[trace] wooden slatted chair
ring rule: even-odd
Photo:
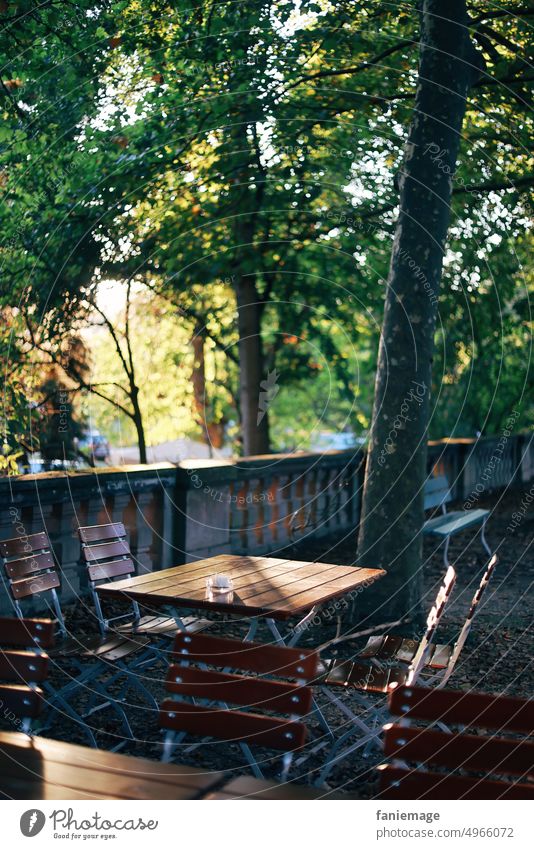
[[[30,733],[34,720],[40,716],[44,703],[44,694],[41,686],[48,676],[49,659],[45,649],[53,647],[55,626],[51,620],[37,619],[17,619],[0,616],[0,702],[2,706],[2,716],[12,725],[26,733]]]
[[[385,726],[385,754],[391,761],[379,767],[380,797],[390,799],[456,800],[461,799],[534,799],[534,700],[412,687],[401,687],[391,692],[389,699],[390,712],[401,720]],[[443,722],[449,727],[460,726],[460,730],[449,733],[438,730]],[[424,727],[412,727],[412,720],[425,723]]]
[[[317,780],[318,785],[322,785],[333,767],[357,749],[378,742],[380,723],[384,721],[385,697],[392,687],[396,687],[408,682],[415,683],[425,668],[435,640],[436,632],[456,582],[456,571],[449,566],[427,619],[425,632],[418,644],[410,664],[373,662],[365,663],[355,660],[326,659],[321,661],[321,671],[315,683],[322,685],[322,691],[344,717],[349,717],[348,729],[337,738],[329,753]],[[335,693],[336,688],[350,689],[353,700],[364,710],[355,715]],[[356,732],[359,736],[355,743],[345,746]],[[374,701],[368,701],[369,694]]]
[[[63,662],[75,667],[77,674],[69,674],[69,683],[54,692],[53,699],[68,715],[82,726],[92,745],[96,746],[96,737],[84,720],[88,714],[80,715],[71,704],[71,697],[82,688],[91,693],[90,714],[110,705],[120,717],[125,733],[128,737],[133,738],[133,733],[126,715],[118,700],[110,697],[107,688],[123,678],[147,699],[153,708],[157,710],[157,704],[152,695],[129,671],[126,660],[145,648],[149,640],[140,636],[133,640],[126,635],[110,635],[92,638],[68,636],[57,590],[61,584],[48,535],[43,531],[36,534],[0,541],[0,554],[14,608],[19,618],[23,618],[22,604],[35,602],[38,598],[56,617],[60,637],[49,655],[57,662]],[[96,704],[95,696],[103,696],[105,700]]]
[[[317,675],[318,655],[315,651],[246,642],[197,634],[180,633],[176,636],[173,655],[176,662],[169,669],[166,684],[167,693],[184,698],[179,701],[174,698],[166,699],[161,705],[160,726],[167,731],[162,759],[168,762],[175,747],[187,734],[238,743],[256,778],[264,776],[250,746],[259,746],[284,752],[282,778],[287,775],[295,751],[303,747],[306,739],[306,727],[302,719],[312,710],[313,691],[306,683]]]
[[[413,685],[426,679],[439,688],[443,687],[453,673],[466,641],[483,596],[497,564],[497,556],[493,555],[488,563],[473,597],[466,619],[454,644],[450,646],[437,644],[435,639],[437,631],[456,583],[456,574],[454,568],[449,566],[427,620],[425,632],[421,640],[414,640],[392,636],[383,636],[375,638],[367,644],[366,650],[356,656],[354,660],[323,660],[321,672],[318,682],[323,685],[325,694],[345,716],[349,716],[349,708],[335,695],[334,688],[343,687],[351,691],[352,698],[365,710],[364,714],[352,715],[352,725],[336,741],[320,774],[318,783],[324,782],[332,767],[360,747],[377,743],[379,733],[378,726],[383,720],[385,705],[384,697],[394,688],[407,684]],[[344,749],[345,744],[356,732],[360,735],[356,742]],[[366,714],[372,718],[370,723],[365,721]],[[374,700],[369,702],[368,695]]]
[[[138,603],[134,601],[129,602],[131,608],[129,612],[111,617],[106,617],[103,612],[101,600],[96,590],[97,585],[134,576],[136,571],[125,528],[122,522],[79,527],[78,532],[82,549],[82,556],[87,566],[88,580],[100,627],[102,633],[137,634],[151,638],[160,637],[173,638],[178,629],[173,617],[157,615],[142,615]],[[194,632],[205,629],[213,624],[211,620],[188,617],[183,620],[189,631]],[[114,626],[113,623],[128,619],[121,625]]]
[[[481,533],[481,543],[491,559],[493,554],[487,542],[485,535],[486,522],[490,514],[488,510],[482,509],[453,511],[448,513],[446,506],[453,499],[446,476],[430,477],[426,482],[424,490],[424,510],[440,508],[442,513],[433,517],[425,522],[423,528],[423,534],[435,536],[444,542],[443,555],[445,565],[448,566],[448,550],[451,537],[467,529],[480,525]]]
[[[428,647],[428,651],[425,666],[427,670],[434,670],[440,679],[438,686],[444,686],[453,672],[458,658],[468,637],[473,621],[498,562],[497,555],[493,555],[488,562],[472,599],[466,619],[455,642],[448,644],[431,643]],[[390,662],[404,666],[408,666],[412,663],[419,648],[419,640],[388,634],[370,637],[367,643],[357,656],[357,660],[374,661],[379,663]]]

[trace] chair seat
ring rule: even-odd
[[[338,686],[376,693],[388,693],[390,686],[398,686],[405,682],[409,671],[407,667],[392,666],[378,669],[371,664],[361,664],[348,660],[326,659],[321,661],[321,671],[318,679],[314,679],[314,684],[323,684],[329,686]]]
[[[175,621],[172,617],[160,616],[152,616],[148,615],[135,622],[126,623],[114,629],[115,633],[123,635],[139,634],[153,637],[156,636],[166,636],[173,638],[179,630]],[[181,619],[189,632],[194,633],[204,630],[214,624],[213,620],[201,619],[192,616]]]
[[[445,537],[450,536],[472,526],[483,522],[489,514],[489,510],[480,509],[475,510],[463,511],[454,511],[449,513],[443,514],[426,521],[423,527],[423,533]]]
[[[409,664],[411,663],[419,647],[419,641],[413,639],[395,635],[382,635],[369,638],[364,648],[358,655],[358,659],[373,660],[386,660]],[[425,665],[434,669],[442,669],[446,667],[453,651],[453,645],[430,643],[427,660]]]
[[[111,662],[125,658],[147,646],[150,641],[146,638],[131,639],[120,635],[109,635],[104,637],[98,636],[78,640],[74,637],[68,637],[60,641],[48,652],[51,657],[76,658],[81,657],[105,660]]]

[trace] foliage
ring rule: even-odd
[[[95,287],[103,280],[142,281],[165,301],[144,301],[147,327],[134,329],[140,388],[150,440],[199,431],[186,376],[191,366],[188,333],[206,331],[209,418],[219,423],[239,418],[238,369],[235,287],[239,275],[254,275],[261,315],[265,371],[278,371],[281,389],[270,405],[274,449],[307,442],[324,413],[333,429],[349,423],[358,433],[369,424],[377,346],[398,193],[399,170],[417,70],[418,18],[414,5],[340,0],[289,2],[223,4],[125,0],[37,3],[24,1],[0,10],[0,46],[6,58],[0,90],[0,185],[4,194],[0,215],[0,262],[4,283],[0,303],[16,313],[17,332],[6,335],[4,426],[19,441],[27,426],[26,384],[32,380],[23,328],[32,323],[49,350],[58,350],[76,322],[83,321]],[[530,359],[524,351],[532,330],[529,301],[533,281],[523,271],[528,251],[528,190],[534,181],[529,142],[532,132],[529,92],[529,36],[531,12],[518,2],[497,7],[475,0],[469,6],[473,36],[485,56],[486,70],[470,95],[455,186],[452,228],[440,303],[430,436],[499,431],[512,407],[521,406],[516,429],[532,424]],[[102,337],[91,337],[99,382],[118,379],[121,364]],[[93,395],[91,409],[110,429],[116,413]],[[164,309],[161,350],[157,344],[157,309]]]

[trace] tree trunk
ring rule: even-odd
[[[195,413],[195,418],[202,431],[202,440],[209,448],[211,457],[211,442],[209,432],[210,423],[208,420],[208,414],[206,406],[206,385],[205,362],[205,340],[202,326],[197,326],[191,341],[194,358],[192,373],[193,401]]]
[[[263,391],[261,385],[264,378],[263,367],[264,359],[261,332],[261,307],[254,276],[249,274],[239,276],[235,284],[238,312],[239,353],[240,406],[243,446],[243,454],[248,455],[268,454],[270,449],[268,404],[260,404],[260,397]]]
[[[142,465],[147,463],[147,457],[146,442],[142,414],[139,402],[139,388],[136,386],[132,386],[130,394],[133,410],[132,419],[136,428],[139,453],[139,461]]]
[[[371,432],[364,488],[357,561],[364,566],[385,568],[389,574],[373,588],[377,604],[376,617],[382,621],[407,615],[420,619],[421,531],[424,519],[423,490],[426,474],[426,448],[433,347],[439,287],[446,236],[449,224],[453,174],[455,169],[468,90],[479,74],[481,61],[468,36],[465,0],[425,0],[422,5],[419,73],[414,110],[399,181],[400,209],[395,231],[379,351]]]

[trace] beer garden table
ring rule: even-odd
[[[211,558],[100,585],[96,589],[101,597],[134,601],[147,608],[163,608],[172,615],[180,629],[187,630],[182,620],[184,610],[206,610],[238,616],[250,621],[246,640],[252,640],[260,622],[264,621],[279,644],[296,645],[302,632],[320,610],[346,596],[360,592],[385,575],[384,570],[264,557],[220,555]],[[207,578],[217,573],[223,573],[232,579],[232,589],[225,593],[214,592],[207,587]],[[283,622],[299,616],[299,621],[283,636],[277,623]]]

